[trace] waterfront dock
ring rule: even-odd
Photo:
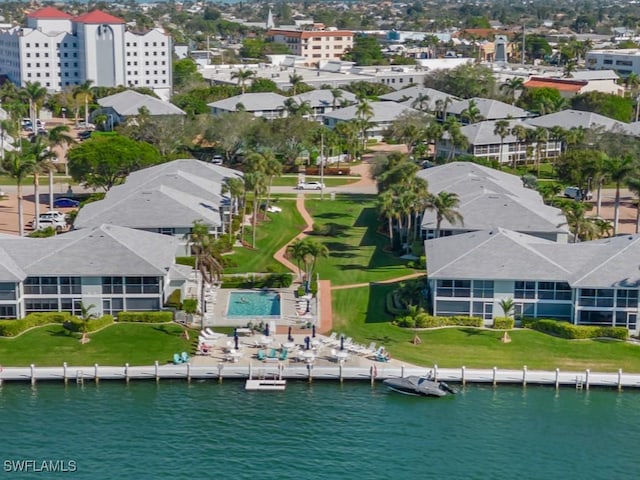
[[[564,387],[587,389],[591,387],[618,388],[640,388],[640,374],[619,372],[612,373],[581,371],[546,371],[522,369],[482,369],[423,367],[376,364],[369,366],[319,365],[299,365],[250,363],[243,365],[224,363],[214,365],[198,366],[188,363],[179,365],[123,366],[109,366],[11,367],[4,367],[0,373],[0,381],[19,382],[59,381],[77,383],[107,381],[156,380],[214,380],[258,378],[280,378],[289,380],[312,381],[361,381],[378,382],[388,378],[433,374],[438,380],[462,384],[517,385],[545,385],[557,388]]]

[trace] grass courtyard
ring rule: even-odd
[[[579,370],[589,368],[595,371],[617,371],[618,367],[628,372],[640,372],[640,346],[620,341],[599,339],[591,340],[566,340],[531,330],[514,330],[509,333],[512,341],[506,344],[501,342],[502,332],[489,329],[459,328],[447,328],[418,331],[422,344],[413,345],[414,330],[400,328],[391,324],[392,317],[385,310],[385,295],[396,286],[392,284],[333,291],[333,330],[354,337],[355,341],[368,344],[373,341],[388,348],[394,357],[411,363],[455,368],[463,365],[478,368],[522,368],[525,364],[531,369],[552,369]]]
[[[306,207],[317,225],[331,225],[335,232],[334,236],[314,236],[314,238],[326,245],[329,251],[329,257],[318,259],[316,270],[322,279],[330,279],[333,285],[343,285],[388,280],[417,272],[407,267],[407,260],[401,259],[384,250],[388,243],[388,239],[376,231],[378,226],[378,216],[376,208],[376,197],[371,195],[338,195],[335,200],[306,199]]]
[[[64,361],[71,365],[91,365],[95,363],[114,366],[128,363],[132,365],[151,365],[157,360],[162,364],[170,361],[173,354],[185,351],[192,355],[194,350],[193,343],[195,339],[187,340],[182,337],[184,328],[173,323],[157,324],[116,323],[89,335],[91,342],[84,344],[79,343],[79,334],[71,334],[60,325],[56,324],[35,328],[15,338],[0,338],[0,363],[4,366],[24,366],[32,364],[44,366],[61,365]]]

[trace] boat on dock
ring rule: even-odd
[[[406,395],[442,397],[447,395],[456,394],[455,390],[445,383],[436,381],[429,377],[419,376],[407,376],[409,377],[393,378],[384,380],[383,383],[392,390]]]
[[[286,387],[286,380],[274,379],[246,379],[245,390],[250,391],[284,391]]]

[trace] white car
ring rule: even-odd
[[[66,215],[58,211],[49,211],[39,215],[38,219],[39,229],[41,229],[49,227],[53,227],[57,230],[61,230],[67,228]],[[34,218],[31,222],[32,229],[36,227],[36,219]]]
[[[320,190],[325,188],[325,186],[323,183],[315,181],[311,181],[309,182],[302,182],[298,183],[297,188],[297,189],[304,190]]]
[[[282,208],[274,205],[269,205],[269,206],[266,210],[267,212],[274,213],[280,213],[282,212]]]
[[[215,165],[222,165],[223,163],[223,156],[221,155],[214,155],[212,158],[211,163]]]

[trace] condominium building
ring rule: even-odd
[[[619,76],[626,77],[633,73],[640,74],[640,49],[634,48],[633,49],[605,50],[597,50],[589,51],[586,55],[586,67],[592,70],[614,70]]]
[[[271,29],[267,31],[267,36],[270,41],[287,45],[293,54],[299,56],[304,57],[307,64],[314,65],[322,61],[340,59],[353,45],[354,32],[350,31],[340,30],[313,30],[309,31],[277,29]]]
[[[144,33],[127,30],[124,20],[98,10],[74,17],[53,7],[45,7],[27,15],[27,26],[17,26],[0,32],[0,74],[5,74],[15,85],[23,85],[27,82],[37,82],[52,92],[91,81],[93,86],[116,86],[120,85],[152,88],[161,98],[169,98],[172,86],[171,61],[171,37],[160,29],[153,29]]]

